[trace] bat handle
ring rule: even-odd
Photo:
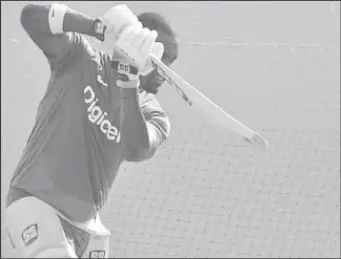
[[[155,65],[159,67],[163,70],[167,70],[166,71],[170,69],[156,56],[157,55],[151,54],[150,57],[151,60],[154,64]]]

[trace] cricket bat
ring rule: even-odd
[[[185,80],[175,72],[163,63],[159,58],[152,54],[151,55],[152,62],[166,75],[168,81],[176,88],[177,91],[184,101],[193,109],[198,111],[206,117],[201,117],[212,126],[218,129],[223,131],[230,130],[245,138],[247,141],[258,145],[265,149],[269,148],[268,147],[268,142],[264,139],[256,132],[251,129],[236,119],[231,115],[225,111],[211,100]]]
[[[229,129],[241,136],[250,143],[258,145],[264,149],[268,149],[269,144],[262,136],[245,125],[226,112],[220,107],[185,80],[161,61],[158,57],[151,53],[151,59],[155,66],[156,66],[163,72],[166,77],[166,79],[171,85],[175,87],[178,93],[182,98],[192,109],[197,110],[200,114],[204,114],[205,117],[201,116],[210,126],[214,126],[217,130],[225,132]],[[128,56],[115,46],[115,50],[130,60]]]

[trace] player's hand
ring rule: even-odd
[[[152,30],[152,31],[147,28],[142,28],[142,24],[137,24],[139,25],[129,26],[123,29],[122,33],[120,34],[116,43],[116,48],[128,58],[138,69],[140,73],[144,74],[148,74],[152,69],[151,63],[149,63],[150,57],[153,52],[159,57],[163,55],[163,47],[162,43],[156,43],[155,41],[158,35],[156,31]]]
[[[142,24],[139,21],[136,15],[125,5],[117,5],[108,10],[101,19],[106,27],[105,35],[105,39],[112,40],[114,40],[122,31],[122,30],[128,26],[135,26],[139,23],[142,28]]]
[[[254,144],[266,150],[269,148],[269,144],[259,133],[255,132],[253,136],[249,139],[250,138],[245,138],[246,141],[252,144]]]
[[[161,60],[162,57],[164,52],[164,45],[160,42],[155,42],[152,47],[151,54],[155,55],[157,57]],[[143,70],[140,71],[141,75],[145,76],[152,72],[153,71],[155,67],[153,63],[149,53],[149,58],[148,58],[145,66]]]
[[[164,48],[162,43],[155,42],[157,35],[157,31],[151,31],[146,28],[142,28],[142,26],[129,26],[123,30],[118,39],[116,43],[116,48],[121,55],[124,59],[123,60],[114,55],[113,60],[118,60],[119,64],[117,65],[117,69],[120,74],[126,75],[127,80],[118,80],[117,83],[119,87],[128,88],[139,87],[139,78],[140,74],[145,75],[151,72],[154,68],[150,57],[152,53],[158,57],[161,58],[163,54]]]

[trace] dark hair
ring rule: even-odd
[[[161,32],[168,35],[169,36],[177,42],[178,36],[172,28],[167,20],[161,15],[157,13],[153,12],[146,12],[141,14],[137,16],[139,20],[142,24],[144,28],[145,27],[151,30],[154,30],[160,33]],[[148,93],[156,94],[158,93],[158,89],[161,85],[152,84],[154,83],[150,81],[150,77],[144,80],[147,80],[143,86],[140,86]],[[157,70],[152,71],[154,79],[156,76],[156,71]],[[171,55],[169,54],[168,54],[166,48],[163,54],[164,55]],[[173,59],[175,59],[178,57],[173,55],[170,57],[174,56]],[[168,50],[171,51],[173,50]]]
[[[143,27],[146,27],[151,30],[161,31],[175,38],[179,37],[178,36],[172,28],[167,20],[161,15],[157,13],[153,12],[144,12],[146,13],[141,13],[138,17],[139,21],[142,23]]]

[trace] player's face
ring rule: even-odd
[[[179,44],[178,39],[172,38],[167,35],[165,35],[161,32],[159,32],[159,36],[157,40],[158,41],[163,43],[164,47],[164,53],[162,58],[161,59],[164,64],[168,66],[171,66],[177,58],[178,56],[178,52]],[[151,93],[155,94],[157,93],[160,86],[164,83],[165,79],[165,77],[162,71],[161,71],[156,67],[151,73],[145,76],[141,76],[140,79],[140,88],[142,88],[148,92]]]
[[[145,76],[141,76],[140,79],[140,87],[147,91],[147,92],[155,94],[157,93],[160,86],[164,83],[165,79],[165,77],[162,71],[156,67],[155,68],[155,69],[149,74]],[[170,66],[171,66],[176,59],[176,57],[172,57],[164,53],[164,55],[161,60],[165,65]]]

